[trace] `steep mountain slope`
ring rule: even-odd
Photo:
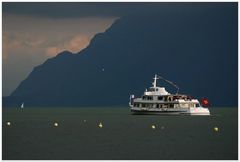
[[[48,60],[43,64],[34,68],[30,75],[26,78],[4,103],[9,104],[25,101],[25,105],[36,106],[86,106],[127,105],[129,94],[141,95],[145,89],[151,85],[152,77],[156,73],[178,84],[180,88],[180,92],[189,94],[198,97],[208,97],[212,106],[237,106],[237,5],[230,3],[227,4],[222,3],[218,4],[206,5],[162,5],[164,6],[126,16],[118,20],[104,33],[97,34],[86,49],[76,54],[65,51],[61,53],[57,56]],[[165,86],[170,92],[174,92],[173,88],[163,82],[159,81],[159,84]]]

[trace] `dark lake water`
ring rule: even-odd
[[[237,108],[210,108],[212,116],[170,116],[148,115],[131,115],[128,107],[122,108],[24,108],[23,110],[14,108],[3,108],[2,142],[2,156],[4,160],[25,159],[30,159],[55,160],[60,159],[65,160],[76,159],[123,159],[121,160],[141,159],[238,159],[238,112]],[[218,127],[220,131],[214,131],[214,127]],[[58,123],[58,127],[53,126],[56,121]],[[103,128],[98,126],[101,121]],[[5,123],[11,122],[10,127]],[[154,124],[156,129],[150,128]]]

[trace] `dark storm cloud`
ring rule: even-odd
[[[133,2],[3,2],[3,13],[18,14],[37,16],[42,17],[57,18],[92,17],[120,17],[131,14],[152,12],[156,11],[160,9],[162,10],[166,10],[174,8],[177,10],[181,9],[182,7],[189,10],[193,10],[198,9],[204,7],[210,7],[217,4],[215,3],[207,3],[199,2],[195,3],[189,2],[182,3],[170,2],[143,2],[139,3]],[[218,7],[225,7],[227,2],[217,3]],[[232,5],[237,6],[237,3],[229,3],[229,1],[227,6]]]
[[[100,3],[73,2],[69,3],[61,2],[56,3],[52,2],[42,2],[38,3],[28,2],[22,3],[24,2],[4,2],[3,5],[3,12],[6,13],[19,14],[23,14],[37,16],[49,17],[56,18],[73,17],[106,16],[122,16],[126,14],[132,13],[132,11],[136,11],[136,9],[143,7],[144,3],[137,3],[139,4],[133,3],[104,3],[98,2]]]

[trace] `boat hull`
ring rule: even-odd
[[[198,108],[167,108],[163,109],[155,108],[143,108],[131,107],[131,110],[132,114],[141,115],[201,115],[206,116],[210,115],[209,109],[200,107]]]

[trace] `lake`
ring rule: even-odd
[[[108,159],[113,160],[117,159],[124,160],[146,160],[157,159],[172,160],[177,159],[181,160],[188,159],[196,160],[215,159],[223,159],[234,160],[238,159],[238,108],[210,108],[211,116],[170,116],[148,115],[131,115],[129,108],[125,107],[105,107],[103,108],[26,108],[22,109],[18,108],[3,108],[3,113],[2,118],[3,122],[2,129],[2,156],[3,160],[82,160],[87,159],[91,160],[100,159]],[[214,127],[218,127],[218,131],[214,130]],[[99,123],[102,123],[102,128],[99,127]],[[54,126],[55,122],[59,126]]]

